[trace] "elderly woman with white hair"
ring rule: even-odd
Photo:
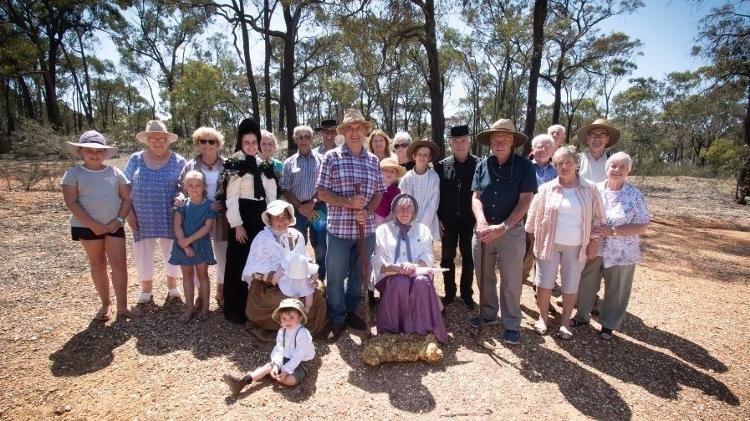
[[[378,227],[376,231],[376,246],[371,260],[372,268],[377,280],[376,288],[381,292],[377,323],[378,333],[414,333],[420,335],[434,333],[437,340],[447,344],[448,338],[441,312],[442,307],[433,284],[432,276],[426,269],[434,265],[433,238],[429,228],[415,220],[418,209],[417,200],[411,195],[403,193],[395,197],[392,203],[393,220]]]
[[[261,138],[259,146],[260,151],[259,156],[263,161],[268,162],[272,164],[278,180],[279,178],[280,180],[283,169],[283,162],[273,157],[278,149],[278,143],[276,137],[272,132],[265,130],[261,130]]]
[[[187,173],[194,170],[199,171],[204,174],[207,197],[213,201],[216,193],[220,174],[223,170],[225,159],[219,153],[224,144],[224,135],[211,127],[201,127],[192,132],[192,141],[198,152],[196,156],[185,164],[178,182],[179,193],[175,201],[175,206],[181,207],[186,199],[186,194],[184,186],[184,180]],[[215,218],[213,227],[210,233],[210,238],[212,239],[214,256],[216,261],[216,283],[217,287],[215,299],[219,306],[223,306],[223,295],[224,277],[226,262],[227,238],[229,229],[229,225],[224,212],[225,210],[221,202],[215,201],[211,204],[213,211],[221,213],[220,217]],[[200,300],[200,295],[205,292],[199,292],[196,302]]]
[[[393,138],[393,148],[395,152],[397,159],[398,163],[408,171],[414,168],[415,164],[414,160],[410,160],[407,154],[407,149],[412,142],[412,139],[408,132],[402,131],[396,133]]]
[[[617,152],[606,160],[607,180],[596,185],[605,208],[606,224],[593,231],[603,238],[600,251],[597,257],[589,261],[582,272],[578,300],[578,310],[572,322],[573,326],[589,324],[591,310],[603,276],[605,284],[604,298],[601,305],[599,319],[601,326],[600,338],[610,341],[613,337],[613,331],[618,329],[625,315],[629,300],[636,266],[641,260],[640,237],[646,230],[650,221],[648,210],[644,196],[640,190],[625,180],[633,166],[630,156],[623,152]]]
[[[591,241],[592,228],[599,227],[604,221],[604,211],[602,201],[595,184],[577,175],[578,155],[574,146],[567,146],[557,150],[551,159],[559,176],[540,186],[530,205],[525,228],[528,233],[532,233],[534,241],[533,250],[537,258],[537,268],[534,283],[537,288],[537,301],[539,309],[539,318],[534,324],[534,331],[542,335],[546,333],[549,324],[548,313],[550,298],[559,269],[561,278],[563,301],[563,310],[559,334],[562,340],[571,340],[570,319],[576,299],[582,270],[587,260],[587,256],[595,256],[598,249],[598,243]]]

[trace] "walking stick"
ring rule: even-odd
[[[478,285],[479,287],[479,326],[475,338],[475,343],[480,346],[483,346],[482,338],[484,333],[485,324],[482,312],[484,304],[483,283],[484,278],[485,274],[485,243],[478,238],[477,239],[480,243],[480,255],[479,264],[480,264]]]
[[[369,286],[369,277],[366,278],[367,270],[369,265],[366,259],[365,244],[365,236],[364,231],[365,227],[365,223],[358,223],[359,249],[361,271],[362,273],[362,287],[364,298],[364,319],[366,326],[366,333],[365,338],[369,339],[371,334],[370,329],[370,309],[368,296]],[[361,183],[354,183],[355,194],[361,194]]]

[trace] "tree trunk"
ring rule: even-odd
[[[95,128],[95,123],[93,115],[93,108],[92,104],[90,76],[82,39],[81,35],[76,30],[76,34],[78,37],[81,54],[82,63],[84,71],[84,75],[86,91],[86,96],[85,100],[87,104],[87,115],[86,115],[88,124],[90,128]]]
[[[430,107],[431,111],[432,139],[438,146],[440,153],[440,157],[445,155],[444,133],[445,129],[445,121],[443,105],[444,97],[437,44],[435,12],[434,5],[434,0],[425,0],[423,9],[425,17],[425,36],[423,44],[427,54],[429,71],[429,79],[428,84],[431,103]]]
[[[735,196],[735,200],[737,204],[747,205],[746,197],[750,196],[750,154],[748,154],[743,161],[742,167],[740,169],[738,175]],[[746,111],[743,120],[743,139],[746,145],[750,148],[750,84],[748,84]]]
[[[271,36],[267,34],[264,34],[264,85],[265,95],[264,99],[265,123],[266,130],[271,131],[273,130],[273,126],[271,104],[271,89],[270,70],[272,51]],[[266,30],[270,29],[270,19],[269,2],[268,0],[264,0],[264,27]]]
[[[58,103],[56,88],[57,56],[57,47],[55,42],[50,42],[48,54],[48,58],[40,57],[40,63],[42,68],[42,72],[44,88],[44,96],[45,106],[47,113],[47,119],[54,130],[58,131],[63,129],[63,124]]]
[[[244,0],[237,1],[240,14],[240,26],[242,38],[243,49],[243,53],[245,64],[245,72],[248,83],[250,89],[251,97],[252,116],[255,121],[259,123],[260,112],[259,108],[258,93],[252,69],[252,63],[249,50],[250,44],[247,23],[244,11]]]
[[[286,32],[284,38],[283,63],[280,75],[280,101],[281,105],[285,110],[285,117],[286,127],[285,134],[287,138],[293,133],[293,129],[297,124],[297,111],[294,96],[295,42],[297,31],[297,25],[298,13],[293,17],[290,4],[283,4],[283,10],[284,18],[286,25]],[[288,142],[288,155],[295,154],[297,150],[295,142]]]
[[[24,115],[30,119],[37,120],[38,118],[34,104],[32,96],[31,91],[22,76],[17,76],[16,81],[19,88],[21,92],[21,97],[23,102],[24,108]]]
[[[535,0],[533,12],[533,48],[528,90],[526,115],[524,132],[531,140],[534,134],[536,115],[537,96],[538,82],[541,64],[544,42],[544,25],[546,20],[548,0]],[[530,153],[531,147],[530,141],[524,144],[523,155],[526,156]]]
[[[562,68],[564,63],[564,59],[565,51],[561,51],[561,56],[558,62],[557,71],[555,77],[555,82],[553,83],[554,95],[555,99],[554,100],[553,107],[552,124],[559,124],[560,118],[561,103],[561,99],[564,77]]]
[[[88,104],[84,101],[83,92],[83,87],[82,87],[77,73],[74,68],[67,50],[63,44],[62,48],[63,54],[70,68],[70,72],[73,78],[74,83],[79,101],[80,102],[79,106],[83,109],[83,114],[85,114],[87,122],[90,128],[94,128],[93,119],[90,103]],[[76,129],[78,129],[80,125],[76,124]],[[77,111],[81,111],[78,108]]]

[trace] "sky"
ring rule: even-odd
[[[642,55],[634,58],[638,67],[629,78],[652,77],[658,80],[675,71],[695,70],[705,64],[701,58],[691,56],[691,50],[699,29],[699,20],[714,7],[721,5],[725,1],[717,0],[704,0],[698,4],[692,0],[644,0],[645,6],[633,14],[616,16],[603,21],[601,25],[602,34],[617,31],[624,32],[632,38],[641,40],[643,44]],[[462,89],[457,87],[448,95],[445,106],[447,118],[454,114],[459,99],[464,93]],[[117,53],[115,47],[107,36],[101,36],[101,52],[103,56],[117,62]],[[540,81],[539,102],[543,104],[551,104],[553,97],[544,84]],[[258,40],[253,51],[255,63],[262,63],[262,42]],[[222,22],[211,25],[210,31],[226,30]],[[615,92],[627,89],[629,83],[625,79],[616,87]],[[149,98],[149,92],[144,88],[142,96]],[[743,6],[750,9],[750,2],[744,2]]]

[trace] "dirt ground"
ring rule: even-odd
[[[562,342],[555,335],[537,336],[530,327],[537,314],[530,286],[525,285],[521,301],[525,312],[520,346],[502,346],[499,328],[489,328],[489,338],[499,342],[494,353],[477,348],[466,329],[469,313],[460,303],[447,307],[446,321],[452,340],[444,349],[445,361],[433,366],[422,363],[404,363],[368,368],[360,360],[362,337],[348,330],[336,345],[317,341],[316,370],[296,389],[287,389],[265,381],[232,398],[219,376],[226,370],[248,370],[265,362],[273,344],[259,343],[239,327],[226,323],[213,302],[209,321],[179,324],[180,303],[162,306],[166,293],[165,282],[155,282],[156,303],[139,319],[91,322],[98,305],[81,246],[69,240],[68,214],[59,192],[1,192],[0,197],[0,378],[0,419],[235,419],[251,417],[282,419],[313,418],[345,419],[356,418],[566,419],[573,418],[622,419],[747,419],[750,415],[750,322],[750,208],[737,206],[729,200],[733,186],[728,182],[690,178],[631,178],[647,195],[653,222],[643,239],[644,261],[638,268],[627,316],[614,341],[598,340],[596,322],[589,328],[578,328],[572,341]],[[134,301],[139,289],[131,263],[129,297]],[[442,280],[438,277],[435,284],[442,296]],[[553,321],[550,331],[556,331],[558,321]]]

